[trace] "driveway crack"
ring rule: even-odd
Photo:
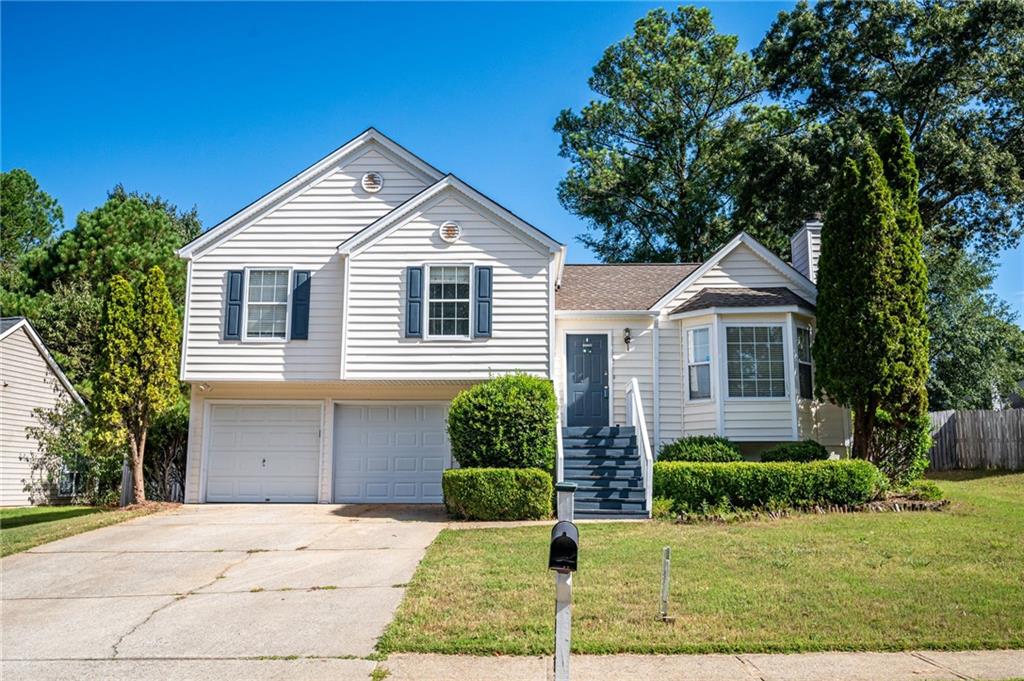
[[[181,601],[199,590],[212,585],[222,578],[231,569],[243,563],[251,557],[252,553],[247,553],[242,558],[227,565],[215,575],[213,579],[192,588],[182,594],[178,595],[172,600],[157,607],[139,622],[131,627],[128,631],[121,635],[112,646],[112,658],[117,660],[119,653],[119,647],[127,637],[133,634],[152,619],[156,614],[172,605]]]
[[[943,671],[945,671],[965,681],[974,681],[974,677],[964,675],[951,668],[947,667],[919,652],[910,652],[909,654]]]
[[[735,659],[741,663],[745,670],[750,676],[750,678],[760,681],[766,681],[764,676],[761,674],[761,670],[750,660],[741,655],[734,655]]]

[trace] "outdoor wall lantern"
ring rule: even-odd
[[[628,349],[629,346],[632,340],[631,333],[631,329],[627,327],[624,330],[624,335],[623,339]]]

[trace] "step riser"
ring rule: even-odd
[[[563,449],[615,448],[635,448],[637,444],[636,438],[568,438],[563,440]]]
[[[593,480],[582,480],[578,482],[573,480],[566,480],[569,482],[576,482],[577,486],[577,490],[576,494],[580,496],[612,491],[642,491],[645,489],[641,480],[637,479],[613,479]]]
[[[635,520],[643,520],[648,518],[646,511],[618,510],[603,509],[599,510],[580,511],[574,515],[575,519],[584,520],[618,520],[622,519]]]
[[[607,468],[572,468],[566,467],[564,471],[564,476],[568,481],[577,483],[598,480],[641,480],[641,474],[639,469]]]
[[[622,467],[635,468],[640,467],[640,462],[637,457],[595,456],[581,457],[566,457],[563,464],[567,467],[593,467],[598,466],[611,468],[618,466]]]
[[[592,437],[626,437],[635,436],[636,432],[634,427],[617,427],[563,427],[563,438]]]
[[[577,492],[575,499],[578,502],[582,501],[586,502],[597,501],[633,501],[641,503],[645,501],[645,491],[642,487],[633,489],[617,490],[613,489],[609,490],[597,491]]]
[[[627,510],[642,511],[644,502],[640,501],[612,500],[582,501],[577,500],[574,505],[576,509],[581,511],[594,510]]]
[[[628,456],[639,457],[639,451],[637,447],[599,447],[596,446],[592,447],[585,447],[573,448],[563,447],[563,452],[566,457],[586,455],[591,454],[595,456]]]

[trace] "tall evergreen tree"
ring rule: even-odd
[[[896,228],[893,255],[893,277],[897,286],[889,292],[897,309],[895,313],[901,321],[899,342],[903,354],[893,365],[894,382],[892,392],[886,398],[888,412],[899,420],[913,420],[927,410],[927,384],[929,365],[929,336],[926,313],[928,282],[922,243],[923,228],[918,206],[919,179],[908,134],[901,119],[893,118],[879,136],[878,152],[882,160],[885,178],[891,192],[895,214]]]
[[[903,358],[900,310],[903,302],[891,294],[899,285],[895,263],[897,227],[891,194],[885,179],[881,159],[872,147],[867,146],[859,161],[847,159],[837,186],[844,189],[835,192],[827,212],[823,231],[818,275],[817,330],[813,351],[816,364],[817,389],[830,399],[854,411],[853,456],[870,459],[870,443],[877,409],[884,406],[898,377],[897,367]]]
[[[101,332],[100,365],[97,380],[96,416],[105,427],[106,438],[127,441],[130,450],[133,487],[133,503],[145,503],[144,462],[147,433],[155,417],[174,402],[178,394],[175,366],[178,355],[179,334],[178,321],[162,270],[158,267],[151,267],[143,284],[141,296],[137,296],[131,284],[119,275],[113,277],[109,284]]]

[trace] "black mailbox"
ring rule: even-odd
[[[549,562],[549,569],[564,573],[577,571],[578,551],[578,528],[570,521],[558,521],[553,528],[550,547]]]

